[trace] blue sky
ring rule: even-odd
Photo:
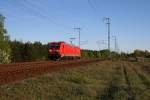
[[[84,41],[89,41],[80,47],[82,48],[93,49],[102,49],[108,46],[102,43],[99,47],[95,41],[102,40],[107,40],[107,33],[106,26],[103,20],[104,17],[111,17],[111,35],[116,35],[117,37],[119,47],[121,51],[129,52],[135,49],[150,50],[150,10],[150,0],[90,0],[91,6],[88,2],[88,0],[0,0],[0,13],[6,17],[6,25],[5,25],[12,40],[17,39],[25,42],[28,41],[34,42],[35,41],[41,41],[42,43],[46,43],[52,41],[64,41],[69,42],[69,38],[75,37],[76,39],[73,44],[78,44],[78,36],[77,31],[74,31],[74,27],[82,27],[81,34],[81,40]],[[111,49],[114,50],[114,41],[111,37]]]

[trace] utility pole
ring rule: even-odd
[[[106,24],[108,28],[108,47],[109,53],[109,57],[111,57],[110,42],[110,18],[106,17],[105,20],[106,20]]]
[[[80,38],[80,34],[81,28],[74,28],[74,30],[78,30],[79,36],[79,48],[80,46],[80,40],[81,42]]]
[[[115,39],[114,40],[115,52],[117,52],[117,37],[115,36],[111,36]]]

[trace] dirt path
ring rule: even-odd
[[[148,75],[142,70],[141,70],[143,66],[135,64],[135,63],[128,62],[124,62],[123,66],[124,70],[124,71],[126,82],[128,86],[127,92],[131,98],[130,100],[142,100],[140,99],[150,100],[147,98],[150,98],[150,95],[146,94],[148,93],[149,90],[150,92],[150,81]]]
[[[104,94],[101,97],[102,100],[121,100],[119,99],[123,100],[121,99],[126,100],[135,100],[135,99],[132,86],[131,85],[130,78],[129,80],[129,75],[128,71],[129,71],[127,67],[128,67],[126,63],[127,62],[120,61],[116,61],[118,62],[113,63],[112,67],[113,67],[112,71],[113,70],[112,78],[111,76],[110,81],[108,87],[104,90]]]
[[[127,86],[126,91],[128,95],[128,100],[135,100],[135,98],[133,94],[133,91],[130,80],[129,81],[129,76],[127,70],[127,68],[125,68],[129,66],[126,66],[126,63],[127,62],[123,62],[123,66],[122,64],[123,68],[124,78],[126,82]]]
[[[112,63],[113,73],[109,83],[107,87],[104,91],[104,94],[100,96],[102,100],[119,100],[119,98],[125,100],[141,100],[143,98],[144,100],[148,100],[146,99],[149,98],[148,91],[150,91],[150,82],[146,75],[145,76],[142,72],[134,63],[130,62],[120,61],[116,61],[118,62]]]

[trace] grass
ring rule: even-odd
[[[135,100],[149,100],[150,98],[150,93],[149,95],[150,91],[150,84],[149,86],[150,82],[150,77],[146,77],[149,76],[139,68],[142,67],[134,64],[129,63],[128,62],[126,66],[129,66],[125,68],[127,68],[127,73],[129,80],[130,81],[132,90],[131,90],[133,93],[134,98],[135,96]]]
[[[121,64],[124,62],[120,61],[103,61],[97,63],[79,67],[78,68],[68,69],[64,69],[60,71],[53,73],[47,74],[30,79],[19,82],[14,83],[8,85],[0,86],[0,100],[126,100],[133,99],[129,97],[131,96],[135,98],[135,100],[149,100],[150,98],[149,94],[150,92],[149,86],[143,83],[146,82],[144,81],[149,82],[149,78],[143,71],[138,68],[135,69],[139,72],[135,72],[131,67],[137,65],[133,63],[131,64],[127,64],[129,63]],[[126,75],[124,72],[124,67],[126,71]],[[142,77],[139,76],[142,75]],[[129,82],[126,81],[128,80]]]

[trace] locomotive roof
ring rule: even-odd
[[[49,44],[54,43],[66,43],[64,41],[61,41],[57,42],[49,42]]]
[[[51,44],[55,43],[53,44],[58,43],[63,43],[69,45],[71,45],[75,47],[79,47],[72,44],[67,43],[63,41],[58,41],[60,42],[50,42],[47,44]]]

